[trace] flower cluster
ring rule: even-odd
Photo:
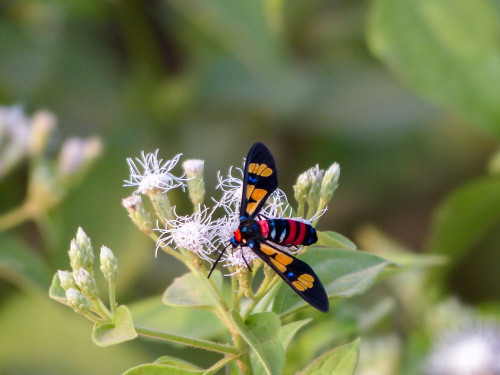
[[[157,241],[157,249],[182,248],[194,253],[200,258],[213,263],[213,253],[228,247],[236,229],[239,225],[243,180],[243,169],[230,167],[226,176],[218,172],[216,189],[220,191],[220,199],[212,198],[213,207],[203,205],[205,190],[203,175],[204,162],[200,160],[188,160],[183,163],[184,174],[178,177],[171,173],[182,154],[176,155],[173,159],[165,161],[158,159],[158,149],[153,153],[141,153],[141,158],[127,159],[130,170],[130,179],[125,181],[125,185],[137,188],[133,196],[125,199],[123,203],[134,222],[144,231],[145,226],[150,220],[144,210],[141,202],[136,202],[137,194],[146,194],[151,198],[159,220],[163,225],[157,229],[160,235]],[[315,222],[326,211],[326,203],[331,197],[338,184],[339,168],[336,162],[326,173],[317,166],[301,175],[295,189],[299,210],[294,218],[293,211],[284,192],[277,188],[267,200],[262,210],[262,216],[269,218],[291,218],[309,223]],[[187,184],[190,198],[196,210],[192,215],[179,215],[176,211],[175,207],[171,208],[167,193],[172,189],[180,187],[183,191]],[[241,269],[257,257],[248,247],[242,246],[225,252],[222,259],[226,265],[237,271]],[[307,220],[301,217],[300,207],[305,201],[309,205],[309,216]],[[217,214],[222,217],[215,218]]]
[[[78,228],[77,235],[71,242],[69,253],[70,262],[72,271],[59,270],[54,277],[58,280],[52,285],[50,293],[52,298],[72,307],[76,312],[85,316],[89,319],[95,322],[109,321],[116,306],[116,302],[114,296],[114,287],[118,272],[117,259],[111,250],[107,246],[102,246],[100,256],[100,268],[105,278],[109,282],[111,311],[104,305],[99,296],[99,292],[93,269],[94,258],[94,252],[90,239],[83,230],[82,228]]]

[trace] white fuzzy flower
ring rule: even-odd
[[[181,187],[184,191],[186,179],[182,178],[185,176],[177,177],[170,173],[177,163],[182,154],[178,154],[172,159],[164,162],[163,159],[158,159],[157,155],[159,150],[158,149],[153,153],[146,154],[141,151],[141,158],[127,158],[127,162],[130,170],[130,179],[125,181],[124,186],[130,186],[137,187],[136,193],[144,194],[149,191],[161,191],[165,193],[174,188]]]
[[[181,247],[194,252],[201,258],[210,262],[214,261],[209,256],[212,252],[216,250],[215,241],[215,237],[219,229],[219,220],[215,221],[212,220],[213,210],[207,207],[201,208],[192,215],[183,216],[179,216],[174,212],[176,219],[167,221],[165,229],[158,229],[161,233],[157,243],[157,248],[173,244],[177,247]]]
[[[491,324],[483,324],[480,326],[467,328],[449,333],[441,339],[429,357],[426,364],[426,374],[431,375],[462,375],[481,374],[496,375],[500,375],[500,328]]]

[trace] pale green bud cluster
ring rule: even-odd
[[[298,176],[297,182],[293,187],[294,191],[294,195],[296,200],[299,204],[304,204],[306,201],[308,196],[310,183],[309,176],[310,175],[306,172],[305,172]]]
[[[111,250],[107,246],[102,246],[100,256],[100,268],[105,278],[110,282],[116,281],[118,273],[118,268],[117,259]]]
[[[132,195],[122,200],[122,204],[126,209],[130,218],[137,227],[143,232],[147,234],[151,234],[152,232],[153,225],[150,214],[145,208],[143,204],[142,197],[139,195]]]
[[[39,111],[32,117],[31,122],[31,128],[30,143],[29,147],[31,155],[36,157],[43,154],[43,153],[46,148],[52,134],[56,127],[57,123],[57,118],[51,113],[47,111]]]
[[[83,268],[73,270],[73,274],[75,282],[78,287],[83,294],[85,296],[92,300],[96,300],[99,294],[98,291],[96,281],[93,275],[91,275],[88,271]]]
[[[338,163],[333,163],[330,167],[325,173],[322,183],[321,188],[321,199],[325,202],[329,202],[333,196],[334,193],[337,188],[340,175],[340,167]]]
[[[83,173],[87,168],[102,152],[102,143],[100,139],[96,137],[91,137],[85,140],[78,137],[73,137],[66,140],[63,144],[58,157],[57,168],[58,175],[65,184]]]
[[[38,221],[64,198],[69,188],[77,184],[89,165],[101,152],[101,141],[97,138],[91,138],[84,140],[77,138],[71,138],[63,142],[57,162],[47,153],[47,149],[57,125],[57,119],[55,115],[47,111],[38,111],[31,118],[26,116],[21,106],[17,105],[9,107],[0,107],[0,179],[26,159],[29,164],[27,169],[29,172],[27,186],[27,194],[23,206],[19,208],[25,211],[20,220],[31,220]]]
[[[82,268],[88,270],[86,271],[92,272],[92,266],[94,259],[94,255],[92,246],[89,238],[81,228],[79,228],[77,233],[77,237],[71,241],[69,253],[70,261],[72,269],[75,270]]]
[[[316,205],[319,200],[321,191],[321,186],[323,178],[324,171],[319,169],[318,164],[316,166],[310,169],[306,172],[309,178],[309,187],[307,199],[308,204],[312,207]]]
[[[295,199],[299,203],[297,212],[298,216],[303,216],[305,204],[307,201],[308,209],[308,213],[307,217],[314,225],[318,219],[317,215],[321,215],[337,188],[340,174],[340,168],[338,163],[333,163],[326,172],[320,169],[318,165],[299,175],[297,182],[294,186]]]
[[[197,207],[202,204],[205,196],[204,168],[204,160],[192,159],[183,162],[182,166],[187,177],[187,182],[189,193],[190,199],[195,207]]]
[[[173,209],[168,196],[167,193],[160,190],[151,190],[147,192],[147,194],[151,201],[155,209],[157,216],[162,219],[166,219],[170,220],[174,218]]]
[[[66,290],[71,289],[71,288],[76,289],[77,287],[75,280],[73,276],[73,273],[66,271],[59,270],[58,272],[58,276],[60,281],[61,286]]]
[[[117,309],[117,304],[115,298],[115,284],[118,273],[118,269],[117,260],[112,251],[106,246],[102,246],[100,256],[100,268],[109,285],[111,311],[108,310],[100,298],[96,279],[93,270],[94,253],[90,238],[87,235],[82,228],[78,228],[76,238],[72,239],[69,252],[70,263],[72,270],[68,271],[59,270],[56,274],[49,293],[51,297],[60,302],[69,305],[77,312],[85,316],[89,319],[95,322],[110,321],[112,318],[112,313]]]
[[[75,312],[82,314],[88,314],[92,306],[92,302],[86,298],[78,289],[72,288],[66,289],[66,297],[70,306],[74,309]]]

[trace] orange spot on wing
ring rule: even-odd
[[[311,275],[307,274],[303,274],[299,276],[298,280],[307,288],[312,288],[314,283],[314,279]]]
[[[257,206],[257,202],[251,202],[249,203],[248,203],[246,211],[247,211],[247,213],[251,215],[255,210]]]
[[[274,259],[280,263],[286,266],[293,262],[293,258],[287,255],[281,253],[277,253]]]
[[[252,162],[249,166],[249,172],[251,173],[255,173],[255,170],[258,169],[259,164],[253,163]]]
[[[272,175],[273,171],[271,168],[267,168],[261,172],[260,175],[260,176],[264,177],[268,177],[268,176]]]
[[[247,200],[249,199],[252,194],[253,191],[255,187],[253,186],[255,185],[248,185],[247,187],[246,196]]]
[[[293,281],[292,283],[296,289],[300,291],[303,291],[307,288],[299,282],[297,281]]]
[[[261,250],[267,255],[272,255],[276,253],[276,250],[269,246],[265,244],[261,244],[260,247]]]
[[[265,164],[260,164],[258,168],[258,172],[257,170],[256,174],[261,175],[263,171],[267,168],[267,165]]]
[[[271,262],[275,265],[277,269],[283,273],[286,271],[286,267],[272,258],[270,258]]]
[[[258,202],[259,201],[267,194],[267,190],[261,189],[255,189],[251,195],[254,200]],[[247,194],[248,196],[248,191]]]

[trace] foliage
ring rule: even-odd
[[[192,0],[87,2],[24,0],[0,4],[0,99],[2,116],[10,111],[20,129],[42,124],[29,142],[5,132],[6,120],[0,121],[0,327],[0,373],[165,373],[202,373],[214,364],[236,372],[231,355],[232,336],[216,314],[210,294],[189,292],[206,282],[185,268],[193,259],[178,261],[159,248],[156,260],[145,233],[156,227],[155,202],[144,205],[149,218],[135,232],[116,202],[124,190],[115,182],[124,178],[124,157],[143,149],[159,149],[171,156],[180,152],[206,159],[207,195],[214,192],[216,170],[241,157],[242,150],[257,139],[271,145],[280,162],[280,185],[289,194],[294,173],[313,162],[339,161],[343,168],[342,184],[329,211],[321,218],[318,245],[301,255],[319,274],[333,299],[332,311],[324,315],[309,308],[284,285],[276,284],[245,318],[245,305],[229,319],[252,354],[245,360],[261,373],[283,367],[283,349],[286,353],[284,373],[315,371],[345,357],[343,370],[351,374],[357,360],[357,374],[415,374],[459,371],[445,367],[454,349],[468,337],[496,348],[500,313],[498,271],[498,148],[499,8],[495,1],[398,1],[388,0],[341,2]],[[68,269],[68,245],[78,225],[86,229],[95,244],[108,243],[119,261],[119,275],[112,284],[93,266],[92,270],[98,296],[88,305],[90,317],[97,318],[92,336],[88,322],[45,296],[55,269]],[[232,288],[217,270],[210,279],[224,301],[233,301]],[[53,278],[49,296],[58,301],[68,302],[58,273]],[[102,147],[95,137],[70,141],[69,136],[95,134],[106,141],[107,151],[100,163],[92,163]],[[179,213],[190,211],[180,192],[170,192]],[[257,266],[254,289],[268,277]],[[86,159],[84,150],[92,143],[98,152]],[[206,344],[220,351],[182,348]],[[61,120],[56,129],[54,114],[37,108],[50,108]],[[308,213],[297,207],[297,216],[308,217]],[[22,103],[31,116],[12,103]],[[473,370],[487,374],[491,366]],[[238,301],[251,301],[249,292]],[[268,340],[278,336],[280,345]]]

